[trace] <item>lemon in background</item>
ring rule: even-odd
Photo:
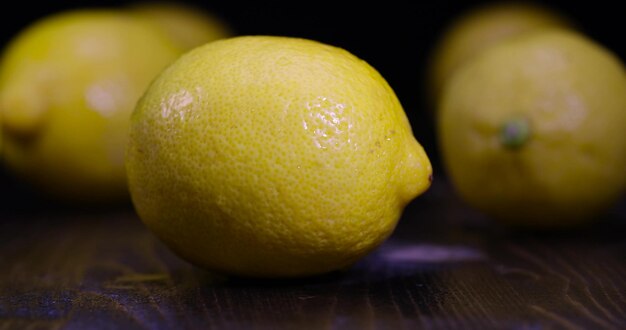
[[[570,28],[571,24],[562,14],[538,4],[517,2],[500,2],[486,5],[472,9],[454,20],[441,36],[432,54],[428,75],[429,98],[435,105],[446,81],[453,72],[474,56],[484,50],[502,41],[531,32],[549,28]]]
[[[531,34],[501,43],[485,51],[458,70],[446,85],[438,112],[438,134],[444,164],[454,186],[462,198],[474,207],[495,218],[510,224],[540,227],[552,227],[577,224],[594,219],[623,195],[626,183],[626,76],[623,65],[612,53],[582,35],[571,32],[555,30]]]
[[[127,164],[130,191],[137,212],[146,225],[182,257],[206,268],[232,274],[267,277],[286,277],[318,274],[348,267],[384,241],[393,230],[406,204],[429,187],[432,171],[428,157],[414,137],[405,113],[393,91],[380,74],[366,63],[344,50],[309,40],[283,37],[256,36],[220,40],[195,49],[183,56],[161,74],[143,96],[133,114]]]
[[[154,3],[144,3],[136,4],[131,7],[132,12],[138,14],[154,23],[180,48],[184,50],[188,50],[212,41],[232,36],[232,31],[223,20],[212,14],[204,10],[185,4],[170,2],[158,2]]]
[[[115,11],[101,10],[80,10],[61,13],[40,20],[15,37],[5,49],[0,64],[0,111],[4,136],[4,159],[9,169],[52,196],[69,201],[108,201],[127,197],[124,164],[124,153],[128,135],[130,114],[136,102],[152,79],[181,53],[170,41],[151,25],[134,16]]]

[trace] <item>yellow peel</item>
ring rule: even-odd
[[[621,196],[626,186],[626,140],[623,135],[626,130],[626,77],[623,65],[613,54],[584,36],[572,32],[554,31],[541,32],[505,42],[488,50],[464,66],[452,77],[443,94],[440,108],[438,134],[444,162],[452,181],[460,195],[470,204],[490,215],[507,223],[534,226],[550,227],[572,225],[591,220]],[[530,131],[530,137],[515,149],[502,145],[502,127],[513,118],[524,118]]]

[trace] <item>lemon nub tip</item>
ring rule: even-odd
[[[529,140],[530,136],[530,126],[528,120],[521,118],[515,118],[507,121],[502,125],[500,132],[500,141],[503,146],[508,149],[515,150],[521,148]]]

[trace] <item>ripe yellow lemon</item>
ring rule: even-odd
[[[133,12],[149,20],[154,23],[167,34],[170,39],[179,47],[184,50],[188,50],[212,41],[228,37],[233,34],[231,30],[222,20],[208,12],[191,6],[172,2],[162,2],[158,3],[147,3],[137,4],[132,7]]]
[[[144,223],[181,256],[206,268],[230,274],[265,277],[286,277],[319,274],[347,267],[372,250],[391,234],[406,204],[430,186],[431,166],[426,154],[414,137],[409,122],[394,92],[377,71],[345,50],[308,40],[287,37],[247,36],[216,41],[195,49],[183,56],[161,74],[146,92],[133,113],[127,163],[130,192],[137,211]]]
[[[460,67],[467,61],[480,52],[502,41],[531,32],[549,28],[560,27],[564,28],[572,26],[563,15],[539,4],[511,2],[502,2],[474,8],[453,21],[441,37],[432,54],[431,61],[429,68],[428,85],[432,101],[436,103],[446,81],[456,69]]]
[[[53,196],[70,201],[107,201],[128,197],[124,167],[124,153],[128,135],[130,115],[137,101],[154,77],[181,53],[170,41],[151,25],[131,15],[108,10],[81,10],[56,14],[37,22],[14,38],[5,50],[0,63],[0,110],[4,134],[4,157],[8,168],[31,182],[39,189]]]
[[[444,164],[458,193],[470,204],[505,223],[544,227],[576,224],[589,220],[610,206],[623,192],[626,185],[626,75],[623,66],[617,58],[604,48],[583,36],[572,32],[553,31],[539,33],[504,42],[486,51],[459,70],[450,80],[442,96],[438,132]]]

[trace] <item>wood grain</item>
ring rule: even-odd
[[[423,198],[411,204],[392,238],[377,250],[346,272],[295,280],[259,280],[224,277],[201,270],[176,257],[143,226],[131,210],[86,212],[14,210],[0,214],[0,329],[354,329],[626,329],[626,264],[625,213],[619,209],[592,227],[556,232],[512,231],[491,223],[453,199],[445,188],[438,187]]]

